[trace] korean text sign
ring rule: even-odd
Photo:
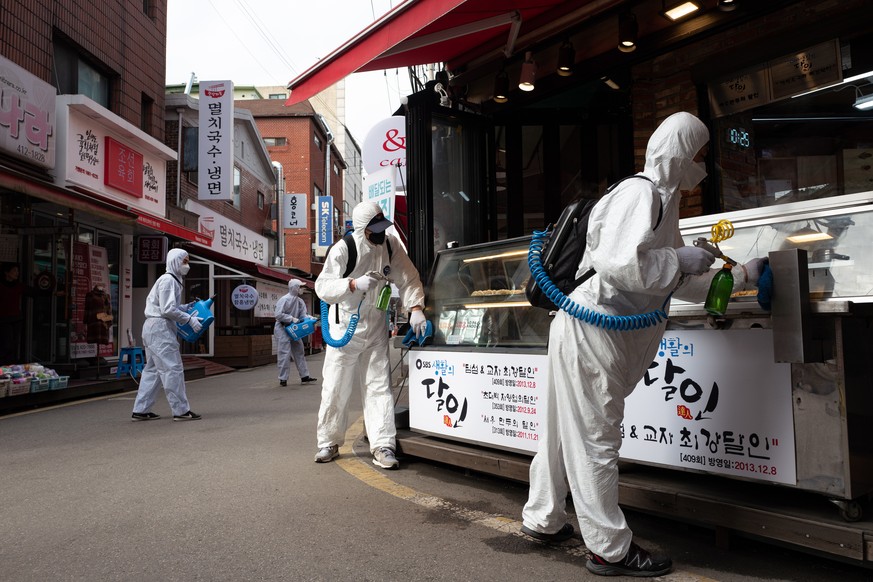
[[[659,351],[647,374],[626,400],[621,458],[793,485],[796,481],[795,447],[790,372],[790,364],[774,364],[772,330],[753,329],[721,331],[667,331],[662,339]]]
[[[55,130],[56,92],[55,88],[4,57],[0,56],[0,139],[0,150],[44,168],[53,168],[55,164]]]
[[[261,264],[266,266],[268,260],[267,253],[269,246],[269,239],[231,220],[212,209],[191,200],[186,200],[186,209],[199,215],[198,231],[212,238],[211,244],[195,243],[228,256]]]
[[[394,218],[395,188],[395,179],[397,170],[395,166],[389,166],[367,175],[364,179],[364,200],[371,202],[376,202],[380,207],[385,218],[393,222]]]
[[[316,213],[317,225],[317,246],[327,247],[333,244],[333,200],[331,196],[319,196],[317,199],[317,209]]]
[[[199,126],[198,169],[198,200],[233,200],[233,193],[234,148],[233,143],[234,113],[233,96],[233,83],[229,81],[209,81],[200,83],[198,120]]]
[[[446,438],[484,444],[513,451],[536,453],[540,424],[545,415],[543,397],[546,389],[547,371],[547,356],[535,354],[506,354],[487,352],[469,352],[410,350],[408,358],[410,390],[409,394],[410,426],[417,430]]]
[[[284,194],[283,219],[284,228],[293,229],[304,229],[308,228],[308,220],[307,194]]]

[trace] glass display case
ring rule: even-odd
[[[427,297],[427,310],[435,325],[434,346],[459,345],[489,348],[545,348],[547,344],[550,318],[545,310],[531,307],[525,297],[524,288],[530,276],[527,259],[530,236],[514,239],[442,250],[437,253],[430,276]]]
[[[823,302],[832,301],[873,302],[873,255],[869,251],[870,234],[873,230],[873,191],[819,200],[784,204],[760,209],[746,210],[689,219],[680,220],[680,229],[687,245],[699,237],[711,238],[710,227],[721,219],[731,220],[735,231],[732,237],[718,244],[724,254],[742,264],[755,257],[767,257],[771,251],[802,249],[807,252],[810,301]],[[689,305],[674,299],[672,305],[681,309]],[[747,297],[736,297],[738,301],[755,299]],[[717,260],[713,268],[719,267],[722,262]]]

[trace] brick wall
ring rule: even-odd
[[[140,128],[142,95],[146,93],[153,101],[150,135],[162,141],[164,134],[164,89],[167,17],[166,0],[152,0],[153,10],[149,16],[142,12],[142,2],[107,2],[100,0],[11,0],[3,2],[0,12],[0,53],[46,82],[54,85],[53,42],[56,36],[78,47],[80,56],[111,79],[111,111]]]

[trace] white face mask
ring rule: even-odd
[[[182,276],[186,276],[189,273],[190,269],[190,265],[188,264],[182,264],[180,268],[180,272]]]
[[[694,162],[689,167],[680,181],[679,186],[679,190],[691,191],[706,178],[707,174],[705,167],[705,163],[701,162]]]

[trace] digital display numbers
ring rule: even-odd
[[[745,129],[741,127],[737,127],[733,128],[726,128],[725,137],[727,144],[736,148],[745,149],[749,148],[751,145],[751,140],[749,132]]]

